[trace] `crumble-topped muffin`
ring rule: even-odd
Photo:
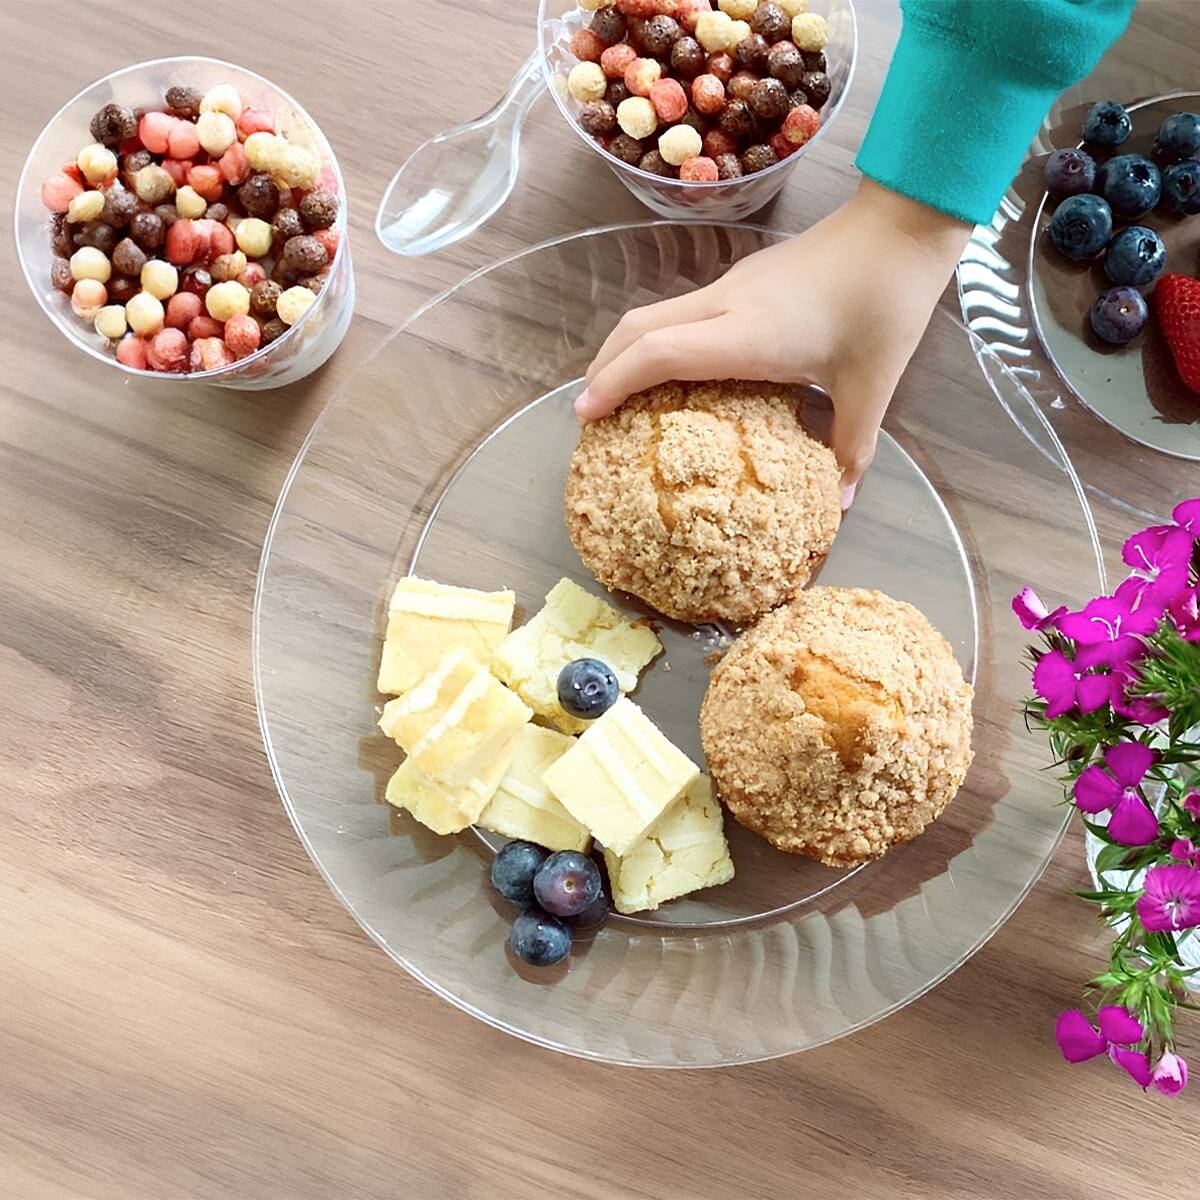
[[[611,415],[586,426],[573,453],[565,491],[565,516],[569,534],[585,565],[609,588],[630,592],[670,617],[695,622],[719,619],[745,623],[778,604],[803,586],[828,551],[840,523],[839,472],[832,452],[806,434],[799,421],[800,391],[794,387],[736,381],[693,383],[671,382],[637,394]]]
[[[717,791],[737,820],[785,851],[804,854],[832,866],[849,867],[882,855],[889,847],[915,838],[945,809],[961,785],[971,761],[972,694],[948,643],[916,608],[876,591],[814,586],[771,613],[737,639],[712,674],[700,716],[702,742]]]

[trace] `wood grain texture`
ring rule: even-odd
[[[306,103],[339,151],[350,194],[359,315],[342,350],[322,372],[283,394],[248,396],[130,384],[67,348],[28,295],[7,236],[0,241],[0,746],[3,865],[0,888],[0,1195],[11,1200],[69,1197],[513,1197],[537,1192],[602,1197],[787,1197],[798,1200],[1168,1196],[1167,1184],[1141,1182],[1139,1163],[1174,1162],[1200,1118],[1200,1085],[1184,1100],[1145,1099],[1113,1071],[1063,1066],[1048,1034],[1055,1011],[1072,1004],[1106,946],[1089,911],[1063,893],[1083,881],[1080,837],[1072,832],[1026,904],[981,953],[923,1000],[859,1035],[794,1059],[725,1071],[662,1074],[582,1065],[508,1038],[442,1003],[369,944],[312,868],[278,804],[259,741],[249,676],[250,607],[261,539],[282,478],[319,408],[397,319],[472,269],[547,236],[642,215],[635,201],[559,127],[556,111],[542,100],[528,123],[521,181],[505,212],[467,243],[426,261],[396,260],[373,241],[374,206],[391,171],[426,135],[486,108],[533,43],[534,0],[386,4],[359,0],[302,13],[299,6],[70,4],[0,0],[9,60],[0,115],[7,211],[27,147],[46,118],[83,84],[127,62],[190,51],[233,58],[272,77]],[[802,228],[851,192],[853,160],[899,24],[892,4],[862,0],[860,72],[843,116],[763,219],[782,228]],[[1096,76],[1095,95],[1194,86],[1194,3],[1151,0]],[[1194,487],[1194,467],[1162,460],[1163,500]],[[1099,513],[1111,552],[1125,520]]]

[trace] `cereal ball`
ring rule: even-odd
[[[259,173],[250,177],[238,190],[238,199],[249,215],[256,217],[270,217],[279,206],[279,190],[269,174]]]
[[[272,175],[277,181],[289,187],[308,189],[312,188],[316,182],[320,169],[319,161],[314,153],[304,147],[285,143],[284,148],[275,160],[272,169]],[[603,74],[596,64],[580,64],[594,67],[600,80],[603,85]],[[599,94],[604,94],[602,85]]]
[[[72,236],[72,231],[67,224],[65,214],[58,213],[52,215],[50,229],[50,241],[51,247],[55,254],[68,260],[76,248]]]
[[[111,257],[117,240],[116,231],[104,221],[94,220],[79,226],[73,236],[74,244],[79,247],[92,247]]]
[[[68,210],[71,200],[84,190],[81,184],[66,174],[58,173],[47,178],[43,183],[41,189],[41,201],[51,212],[64,213]]]
[[[605,9],[614,4],[615,0],[578,0],[579,7],[584,10],[594,12]]]
[[[717,76],[723,84],[727,84],[735,68],[734,60],[730,54],[722,51],[709,55],[706,64],[706,71]]]
[[[254,262],[249,262],[246,267],[237,277],[238,282],[251,291],[257,284],[266,280],[266,271],[260,263]]]
[[[208,202],[219,201],[224,193],[224,177],[218,167],[211,164],[202,164],[190,167],[187,171],[187,183]]]
[[[761,75],[766,71],[768,55],[771,46],[761,34],[752,33],[737,44],[734,54],[737,64],[744,69],[755,72]]]
[[[718,0],[718,6],[720,10],[728,15],[734,20],[749,20],[757,7],[758,0]]]
[[[778,158],[783,159],[798,151],[799,147],[788,140],[785,134],[780,130],[771,135],[767,140],[767,144],[776,154]]]
[[[725,105],[726,97],[725,86],[717,76],[709,74],[702,74],[692,81],[692,102],[698,111],[704,114],[715,114],[720,112]]]
[[[143,291],[138,293],[128,301],[125,307],[128,324],[135,333],[145,336],[157,333],[163,326],[165,314],[161,300],[147,292]]]
[[[96,220],[101,216],[105,202],[104,192],[97,190],[82,191],[72,198],[66,212],[67,221],[73,223],[79,223]]]
[[[114,275],[107,286],[110,302],[125,304],[139,289],[139,284],[135,277],[119,275]]]
[[[705,68],[706,56],[702,46],[692,36],[682,36],[672,45],[670,61],[672,69],[682,78],[691,79],[703,72]]]
[[[199,110],[201,114],[213,112],[226,114],[235,122],[241,114],[243,107],[241,99],[236,89],[230,84],[218,84],[206,92],[200,101]]]
[[[214,336],[200,336],[193,342],[190,353],[189,364],[192,371],[198,372],[214,370],[231,364],[235,360],[219,334]]]
[[[323,287],[326,280],[326,274],[308,276],[300,281],[300,285],[311,291],[314,295],[319,294]]]
[[[736,47],[744,40],[752,35],[752,31],[750,26],[747,22],[736,20],[732,23],[730,37],[730,51],[736,51]]]
[[[205,296],[205,304],[208,314],[218,321],[226,321],[232,316],[246,314],[249,310],[249,291],[234,279],[224,282],[215,283],[208,290]]]
[[[168,142],[168,153],[171,158],[179,160],[192,160],[199,152],[201,147],[196,126],[189,121],[183,120],[177,120],[169,135]]]
[[[136,134],[137,128],[137,121],[132,110],[126,106],[113,103],[104,105],[92,118],[89,129],[94,141],[110,148],[116,148]]]
[[[732,18],[725,12],[721,11],[700,14],[696,24],[695,35],[696,39],[705,50],[711,53],[731,50],[736,44],[732,39],[734,31]]]
[[[827,67],[826,58],[823,52],[819,51],[809,51],[801,50],[806,70],[812,71],[827,72]]]
[[[220,157],[237,139],[237,131],[234,122],[226,113],[218,111],[208,111],[200,114],[195,127],[200,144],[211,157]]]
[[[114,182],[106,191],[102,219],[115,228],[122,228],[128,225],[140,210],[137,198],[122,185]]]
[[[274,315],[276,311],[277,302],[282,290],[278,283],[269,280],[265,280],[254,285],[250,295],[250,311],[258,316],[267,317]]]
[[[632,94],[622,79],[610,80],[605,95],[605,100],[614,107],[614,111],[626,99],[628,99]]]
[[[827,23],[821,15],[804,12],[794,17],[791,23],[791,39],[800,50],[808,52],[824,51],[828,38]]]
[[[614,136],[608,147],[610,153],[620,160],[630,165],[636,166],[645,153],[644,143],[623,132]]]
[[[329,262],[333,263],[340,241],[340,235],[337,231],[330,229],[317,230],[313,235],[325,249]]]
[[[648,58],[637,58],[627,66],[624,78],[624,82],[634,96],[648,97],[651,86],[661,77],[661,67],[657,60]]]
[[[673,79],[660,79],[650,87],[649,98],[660,121],[665,124],[671,124],[682,119],[688,109],[688,98],[679,82]]]
[[[256,171],[271,171],[275,162],[286,145],[283,139],[272,133],[266,132],[258,132],[248,136],[244,144],[244,149],[251,168]]]
[[[692,129],[702,138],[707,129],[707,125],[704,119],[698,112],[690,108],[679,123]]]
[[[298,322],[316,300],[315,294],[303,286],[293,286],[282,292],[277,301],[276,310],[278,317],[284,324],[290,326]]]
[[[776,2],[783,11],[790,21],[799,14],[807,11],[809,0],[776,0]]]
[[[221,202],[207,205],[204,215],[205,218],[221,223],[225,223],[229,217],[229,209],[227,205]]]
[[[597,100],[602,98],[607,85],[604,72],[596,62],[579,62],[571,69],[567,81],[568,91],[573,98],[581,102]]]
[[[782,128],[783,135],[796,146],[804,145],[817,131],[820,125],[820,116],[810,105],[801,105],[792,109],[785,118]]]
[[[234,143],[219,158],[216,165],[225,181],[233,186],[238,187],[247,181],[252,173],[244,148],[241,143]]]
[[[138,199],[150,204],[157,204],[164,200],[175,191],[176,185],[171,175],[159,165],[151,164],[138,171],[133,181],[133,188]]]
[[[753,31],[761,35],[772,44],[788,36],[790,25],[789,19],[778,3],[765,2],[758,4],[751,18],[750,23]]]
[[[614,7],[607,7],[599,10],[593,17],[589,26],[590,31],[599,38],[603,46],[610,47],[622,42],[626,33],[626,18]]]
[[[718,129],[713,129],[708,131],[703,135],[702,148],[703,155],[714,160],[725,154],[737,153],[737,145],[729,135]]]
[[[186,330],[189,340],[193,341],[204,338],[221,338],[223,334],[223,323],[215,320],[206,314],[201,314],[190,322]]]
[[[302,198],[299,207],[299,212],[305,228],[310,231],[331,227],[336,220],[339,207],[337,195],[324,191],[311,191]]]
[[[789,98],[788,93],[782,82],[774,78],[767,78],[757,82],[746,100],[752,112],[763,120],[771,122],[780,122],[789,111]]]
[[[108,257],[99,249],[92,247],[80,247],[69,259],[72,277],[77,280],[93,280],[104,284],[111,277],[112,267]]]
[[[622,132],[635,139],[647,138],[656,131],[658,122],[655,110],[649,99],[639,96],[633,96],[621,103],[617,109],[617,120]]]
[[[290,269],[298,275],[306,275],[316,273],[328,263],[328,256],[323,246],[312,235],[301,235],[287,239],[283,249],[283,259]]]
[[[182,372],[187,368],[189,357],[189,349],[186,336],[183,331],[171,328],[164,328],[155,333],[149,342],[147,349],[148,364],[151,370],[166,372]]]
[[[648,152],[643,156],[637,165],[641,170],[653,175],[672,178],[676,176],[676,170],[664,160],[660,152],[656,149]]]
[[[202,96],[199,90],[193,87],[175,85],[167,89],[164,99],[167,105],[177,117],[195,118],[199,115]]]
[[[698,156],[686,160],[681,164],[679,178],[683,180],[698,182],[716,182],[718,178],[718,169],[714,160],[708,157]]]
[[[641,32],[640,41],[646,52],[658,59],[667,58],[674,43],[681,36],[682,31],[676,21],[670,16],[660,13],[647,20]]]
[[[151,154],[146,149],[140,149],[124,156],[122,170],[128,185],[132,188],[132,181],[137,172],[146,166],[150,165],[153,161]]]
[[[70,294],[73,290],[76,282],[71,272],[69,261],[66,257],[56,256],[52,261],[50,273],[50,282],[55,289]]]
[[[190,263],[198,257],[203,257],[195,220],[181,219],[169,225],[166,232],[165,243],[165,254],[167,261],[180,267]]]
[[[179,277],[175,265],[156,259],[145,262],[140,274],[140,281],[143,291],[160,300],[166,300],[175,293],[178,287]]]
[[[71,292],[71,306],[75,314],[84,320],[92,320],[107,301],[107,291],[103,283],[96,279],[78,279]]]
[[[116,174],[117,168],[117,158],[113,151],[105,145],[96,142],[84,147],[77,156],[76,163],[83,175],[90,183],[97,184]]]
[[[303,224],[297,209],[288,207],[279,209],[273,218],[272,225],[275,237],[284,240],[303,234]]]
[[[630,46],[624,43],[620,43],[609,47],[603,51],[600,60],[601,69],[607,78],[623,80],[626,69],[637,57],[636,51]]]
[[[269,223],[257,217],[248,217],[238,223],[235,236],[238,247],[249,258],[261,258],[270,253],[274,231]]]
[[[130,226],[130,234],[134,241],[145,250],[155,250],[162,246],[165,235],[165,226],[161,217],[155,213],[140,212],[131,219]]]
[[[673,14],[684,30],[690,34],[694,34],[698,18],[711,9],[710,0],[675,0]]]
[[[658,139],[658,150],[665,162],[674,166],[679,166],[686,160],[700,155],[702,147],[702,138],[694,129],[685,125],[677,125],[665,131]]]
[[[791,41],[781,41],[772,47],[769,53],[767,66],[769,74],[790,90],[800,85],[800,81],[805,72],[802,54]]]
[[[207,200],[202,196],[190,185],[186,184],[178,190],[175,197],[175,205],[178,216],[186,218],[198,218],[204,216],[207,209]]]
[[[235,315],[225,323],[224,340],[231,353],[238,359],[253,353],[259,348],[261,340],[261,330],[254,318],[248,315]]]
[[[147,349],[145,340],[131,334],[125,336],[118,344],[116,350],[116,360],[127,368],[138,370],[146,370],[148,366]]]
[[[166,305],[165,318],[165,325],[168,327],[186,330],[192,320],[201,314],[203,307],[203,303],[200,297],[192,292],[179,291],[170,297]]]
[[[809,105],[815,110],[820,110],[828,100],[831,92],[831,82],[827,74],[823,71],[812,71],[806,70],[800,75],[798,86],[805,94]]]
[[[201,232],[201,236],[208,239],[208,257],[215,258],[225,254],[233,253],[236,249],[236,244],[233,232],[225,225],[212,221],[202,219],[194,223]]]
[[[94,327],[97,333],[110,340],[117,340],[123,337],[127,328],[125,310],[124,305],[114,304],[101,307],[97,312],[94,319]]]
[[[776,164],[779,160],[778,156],[768,144],[759,143],[746,148],[741,157],[741,165],[745,174],[756,173]]]
[[[580,62],[598,62],[606,44],[590,29],[582,28],[576,31],[571,38],[569,45],[570,51]]]
[[[239,132],[243,137],[247,137],[256,132],[275,132],[274,116],[271,112],[261,109],[245,108],[236,120],[236,124]]]
[[[210,273],[214,281],[223,282],[237,279],[246,268],[247,264],[247,258],[244,252],[239,250],[234,252],[221,255],[214,259],[211,265]]]
[[[147,256],[143,249],[137,245],[133,239],[127,237],[118,243],[114,248],[111,258],[112,265],[118,273],[128,276],[139,276],[147,260]]]
[[[739,178],[744,175],[738,156],[734,153],[727,153],[715,157],[719,180],[723,180]]]
[[[190,292],[203,298],[213,283],[212,277],[207,269],[199,266],[186,268],[181,283],[181,290]]]
[[[191,166],[190,161],[179,160],[167,157],[163,159],[161,166],[171,178],[176,188],[183,186],[186,181],[187,173]]]
[[[755,120],[753,114],[745,101],[733,99],[729,101],[721,112],[717,121],[718,127],[737,142],[741,143],[753,136],[755,129]]]
[[[287,325],[277,317],[272,317],[263,323],[261,330],[261,341],[263,345],[269,344],[287,332]]]
[[[598,100],[584,105],[579,116],[579,123],[586,132],[594,136],[612,135],[617,129],[615,108],[605,100]]]
[[[760,81],[759,77],[749,70],[742,70],[735,73],[731,78],[727,87],[727,93],[732,98],[743,101],[748,101],[751,94]]]
[[[146,150],[154,154],[166,154],[170,133],[177,119],[165,112],[149,111],[142,116],[138,126],[137,135]]]

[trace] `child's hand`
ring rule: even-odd
[[[835,411],[832,444],[843,470],[843,505],[848,505],[859,479],[872,460],[879,427],[898,381],[916,347],[971,231],[969,226],[865,180],[854,198],[821,222],[788,242],[767,248],[734,265],[719,281],[689,294],[628,312],[611,334],[587,372],[587,387],[575,403],[581,419],[597,419],[619,406],[630,394],[670,379],[695,380],[730,378],[817,384],[831,395]]]

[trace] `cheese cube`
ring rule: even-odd
[[[634,702],[624,697],[589,726],[578,741],[544,773],[545,783],[570,814],[618,856],[626,853],[640,840],[650,826],[699,774],[699,769],[671,743]]]
[[[606,848],[605,855],[613,902],[618,912],[627,914],[657,909],[662,903],[700,890],[729,882],[734,876],[734,867],[724,833],[721,806],[714,796],[710,779],[701,774],[652,826],[638,843],[621,856]]]
[[[635,689],[640,671],[663,649],[652,629],[630,622],[616,609],[564,577],[546,596],[545,606],[530,622],[507,635],[492,659],[492,670],[540,716],[565,733],[581,733],[588,724],[563,712],[557,700],[557,679],[563,667],[575,659],[590,657],[604,661],[616,675],[622,694]]]
[[[485,592],[408,577],[399,580],[389,603],[389,615],[378,680],[378,691],[399,696],[410,689],[424,676],[433,671],[447,652],[463,648],[485,665],[510,629],[516,599],[513,591]]]
[[[574,744],[573,739],[549,729],[527,724],[517,738],[514,757],[494,796],[475,822],[480,827],[510,838],[526,840],[554,851],[565,850],[586,851],[592,842],[588,830],[574,819],[551,793],[543,780],[544,772]]]
[[[513,741],[532,715],[527,707],[467,651],[456,650],[446,654],[435,670],[420,680],[412,690],[385,705],[379,724],[381,729],[400,744],[416,769],[448,786],[468,785],[472,779],[484,778],[498,756]]]
[[[481,776],[469,779],[467,783],[454,786],[442,783],[414,766],[411,759],[405,761],[390,779],[385,792],[388,802],[411,813],[416,820],[438,834],[456,833],[472,825],[489,804],[501,779],[509,765],[516,745],[515,741],[496,755],[484,768]]]

